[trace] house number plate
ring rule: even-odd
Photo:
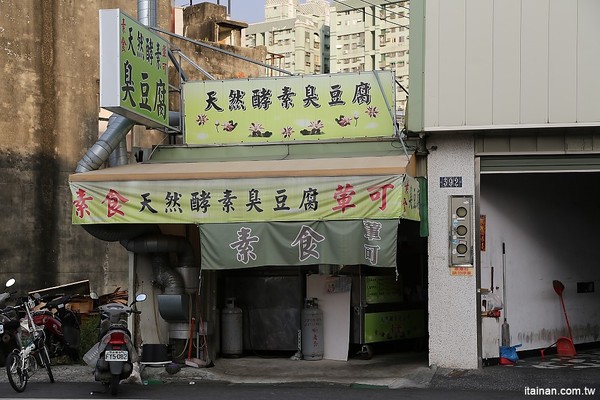
[[[462,186],[462,177],[460,176],[456,176],[454,177],[440,177],[440,188],[461,188]]]

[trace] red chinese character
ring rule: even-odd
[[[90,215],[89,207],[86,202],[93,200],[93,197],[89,196],[86,197],[86,192],[82,189],[78,189],[76,193],[76,199],[72,203],[76,210],[76,216],[80,218],[84,218],[84,214]]]
[[[381,199],[381,206],[378,208],[382,211],[386,210],[387,204],[387,190],[390,190],[394,188],[394,184],[386,184],[382,186],[378,187],[367,188],[371,200],[374,201]]]
[[[107,217],[113,217],[116,213],[124,217],[124,212],[120,210],[122,205],[119,203],[125,203],[129,201],[128,199],[122,196],[116,191],[114,189],[110,189],[108,193],[102,203],[103,204],[107,203]]]
[[[353,189],[353,185],[347,184],[344,186],[338,185],[337,189],[333,196],[337,202],[339,206],[333,207],[334,212],[335,211],[341,210],[343,214],[347,208],[353,208],[357,205],[351,203],[353,194],[355,196],[355,192]]]

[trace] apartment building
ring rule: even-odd
[[[372,0],[368,1],[356,0],[334,0],[332,4],[330,19],[331,26],[330,30],[332,51],[330,56],[331,72],[354,72],[374,70],[394,70],[398,84],[396,88],[396,110],[402,112],[406,106],[406,93],[403,88],[408,89],[409,1]]]
[[[374,0],[369,1],[355,0],[309,0],[301,4],[296,0],[267,0],[265,4],[265,22],[250,24],[245,31],[245,47],[266,46],[269,54],[269,62],[276,67],[300,74],[308,74],[369,71],[374,70],[394,70],[398,84],[396,88],[396,109],[401,116],[406,106],[408,83],[408,66],[409,12],[408,1]]]
[[[325,0],[310,0],[304,4],[299,4],[297,0],[266,0],[265,7],[265,22],[251,24],[245,31],[245,47],[267,46],[268,56],[267,62],[276,67],[300,74],[316,74],[329,72],[329,64],[325,60],[329,60],[329,3]],[[272,71],[266,71],[266,75],[274,75]]]

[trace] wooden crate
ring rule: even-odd
[[[92,312],[93,310],[93,301],[90,297],[89,299],[81,299],[73,300],[69,303],[67,304],[67,308],[68,308],[73,311],[82,314],[88,314]]]

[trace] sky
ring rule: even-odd
[[[194,4],[204,2],[208,2],[222,5],[227,7],[230,1],[231,3],[231,19],[248,23],[264,22],[264,14],[265,0],[175,0],[175,5],[178,6],[190,5],[190,1]],[[305,1],[301,1],[302,4]]]
[[[265,0],[196,0],[192,0],[192,4],[197,4],[203,2],[208,2],[222,5],[227,7],[230,1],[231,3],[231,19],[248,23],[264,22],[264,14]],[[190,0],[175,0],[175,5],[180,6],[190,5]]]

